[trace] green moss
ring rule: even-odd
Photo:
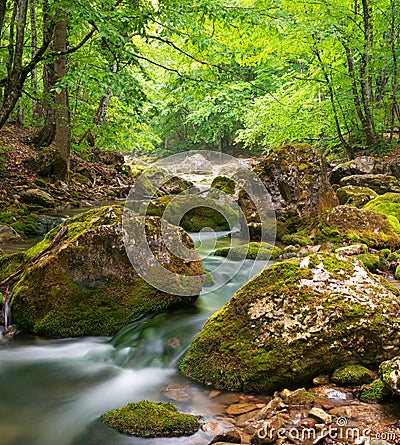
[[[215,200],[195,195],[177,196],[171,196],[169,195],[150,202],[146,209],[146,215],[163,217],[169,222],[179,225],[189,232],[198,232],[204,228],[209,227],[218,231],[231,230],[234,226],[238,224],[238,214],[229,207],[218,204]]]
[[[314,244],[310,237],[308,237],[305,233],[305,231],[302,231],[292,234],[285,235],[281,237],[282,242],[288,245],[295,244],[293,245],[305,246]]]
[[[212,181],[211,188],[213,189],[217,189],[215,190],[211,190],[211,191],[208,196],[211,197],[218,197],[218,191],[220,191],[224,194],[232,195],[234,194],[236,189],[236,185],[235,181],[225,176],[218,176]]]
[[[368,369],[361,365],[351,365],[349,366],[342,367],[334,371],[332,375],[331,380],[335,383],[345,386],[351,386],[360,385],[372,382],[372,373]]]
[[[394,275],[396,280],[400,280],[400,264],[396,267],[395,272],[395,274]]]
[[[347,206],[340,206],[333,209],[322,212],[313,221],[308,229],[309,233],[316,232],[314,242],[319,244],[330,242],[334,244],[353,243],[357,242],[365,244],[371,247],[380,249],[400,246],[400,225],[398,220],[394,217],[385,215],[371,211],[363,210]]]
[[[349,186],[341,187],[336,190],[340,205],[346,205],[353,206],[359,208],[363,207],[366,204],[373,199],[379,195],[371,189],[367,187],[363,187],[353,186]]]
[[[385,193],[384,195],[378,196],[374,199],[366,204],[363,208],[366,210],[370,210],[387,215],[395,216],[398,220],[400,217],[400,193]]]
[[[229,255],[229,259],[239,261],[245,259],[245,258],[250,259],[264,260],[275,259],[279,257],[282,253],[282,249],[276,246],[263,242],[250,242],[250,243],[243,245],[232,247],[227,247],[216,249],[212,255],[226,257]]]
[[[15,205],[6,209],[0,213],[0,224],[7,224],[14,228],[18,234],[24,237],[27,236],[33,236],[37,235],[37,225],[36,221],[37,215],[35,214],[31,214],[28,209],[25,205]]]
[[[102,416],[102,421],[111,427],[122,433],[142,437],[174,437],[194,434],[199,429],[200,425],[198,420],[195,416],[178,412],[177,408],[172,403],[155,403],[144,400],[136,403],[129,403],[125,406],[108,412]]]
[[[389,259],[387,258],[389,257],[391,253],[390,249],[381,249],[383,250],[379,251],[379,256],[380,256],[385,259]]]
[[[0,281],[1,281],[7,278],[12,274],[16,272],[25,264],[27,260],[23,252],[18,252],[13,254],[6,254],[0,255]]]
[[[383,258],[378,255],[374,254],[367,253],[363,254],[357,255],[357,257],[364,265],[370,272],[374,273],[382,269],[386,266],[386,262]]]
[[[179,366],[180,371],[185,375],[198,381],[219,388],[238,391],[270,392],[288,387],[310,384],[315,375],[328,374],[343,365],[343,359],[354,360],[355,352],[349,357],[349,343],[364,337],[365,347],[360,360],[373,363],[382,347],[375,336],[389,324],[398,322],[393,310],[388,321],[384,305],[378,309],[352,300],[346,294],[336,293],[316,283],[313,289],[314,272],[324,277],[329,272],[328,282],[349,280],[356,271],[352,261],[339,258],[335,254],[319,253],[303,259],[293,259],[273,264],[265,269],[241,288],[223,308],[212,316],[195,339]],[[331,320],[333,316],[335,321],[327,321],[326,330],[321,320]],[[348,326],[358,326],[355,334]],[[364,328],[366,318],[368,322],[368,329]],[[343,286],[339,281],[336,288]]]
[[[211,272],[205,271],[204,270],[204,274],[203,287],[211,287],[216,284],[216,282]]]
[[[361,401],[372,403],[381,403],[390,400],[392,396],[392,392],[388,389],[380,379],[378,379],[367,385],[362,385],[360,395],[359,397]]]

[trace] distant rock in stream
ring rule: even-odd
[[[39,259],[28,265],[13,289],[11,304],[14,321],[25,331],[40,335],[54,337],[63,337],[91,335],[111,335],[139,315],[182,304],[194,303],[201,291],[203,270],[200,257],[195,250],[191,238],[181,229],[175,226],[167,225],[168,241],[175,245],[181,244],[194,253],[196,260],[187,262],[170,253],[164,243],[166,234],[161,232],[161,219],[156,217],[145,218],[132,215],[132,222],[145,227],[149,244],[156,259],[168,270],[183,275],[195,277],[187,296],[172,295],[155,289],[142,279],[130,263],[124,247],[121,219],[123,208],[119,206],[111,206],[92,210],[67,220],[68,233],[61,241]],[[49,245],[60,229],[60,225],[47,234],[44,240],[30,249],[24,254],[6,255],[0,258],[0,278],[4,278],[24,265],[31,258]],[[142,257],[142,262],[151,261],[146,257]]]

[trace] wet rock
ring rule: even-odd
[[[168,399],[180,402],[188,401],[190,398],[188,391],[188,388],[190,388],[190,385],[186,384],[182,385],[176,384],[171,384],[161,389],[161,393]]]
[[[367,156],[362,156],[354,159],[350,161],[340,164],[333,169],[330,175],[330,182],[333,184],[339,184],[341,179],[345,177],[356,175],[377,174],[382,174],[387,173],[388,167],[383,164],[380,158],[376,158]]]
[[[250,412],[263,407],[265,405],[261,404],[261,405],[253,403],[240,403],[236,404],[230,405],[226,411],[227,414],[232,415],[238,415]]]
[[[54,208],[55,204],[54,198],[48,193],[42,190],[38,189],[29,189],[21,193],[21,201],[27,204],[31,204],[40,206],[46,208]]]
[[[367,246],[363,244],[353,244],[353,245],[341,247],[335,250],[335,253],[341,255],[349,256],[362,254],[367,252]]]
[[[243,286],[223,308],[211,317],[194,341],[180,365],[181,372],[187,376],[219,388],[260,392],[269,392],[286,387],[310,384],[314,376],[321,373],[330,373],[339,366],[356,362],[366,366],[375,366],[382,361],[381,357],[391,358],[399,352],[398,345],[388,349],[386,345],[395,345],[398,338],[400,303],[397,290],[384,280],[373,277],[358,260],[325,253],[318,253],[302,259],[293,259],[271,265]]]
[[[194,302],[202,287],[202,269],[200,257],[195,251],[191,238],[181,229],[169,225],[161,232],[161,220],[157,218],[145,218],[131,215],[128,228],[145,226],[148,242],[155,258],[170,272],[196,277],[192,283],[193,288],[187,290],[188,296],[176,295],[159,291],[143,280],[130,263],[125,248],[121,221],[123,208],[118,206],[95,209],[65,221],[68,230],[67,235],[47,253],[28,267],[14,288],[12,296],[12,305],[13,317],[23,330],[37,334],[53,337],[65,337],[87,335],[112,335],[131,320],[143,314],[180,304],[188,304]],[[59,226],[47,234],[44,240],[27,251],[22,262],[26,261],[50,245],[59,230]],[[170,245],[183,246],[192,251],[194,261],[187,262],[170,253],[165,246],[166,241]],[[152,264],[152,259],[143,252],[143,258],[138,259],[145,264]],[[178,280],[174,285],[180,285]],[[8,267],[6,262],[1,263]]]
[[[238,430],[234,429],[233,429],[226,432],[215,437],[208,445],[212,445],[218,443],[233,443],[240,444],[241,442],[241,436]]]
[[[292,405],[311,405],[314,399],[314,395],[310,393],[304,388],[300,388],[290,393],[287,397],[285,401],[289,406]]]
[[[21,236],[11,227],[5,224],[0,224],[0,244],[13,243],[19,243],[23,242],[23,240]]]
[[[324,375],[320,375],[316,377],[313,378],[313,384],[314,386],[318,386],[327,385],[329,382],[329,375],[325,374]]]
[[[364,384],[371,383],[374,379],[374,373],[363,366],[359,365],[349,365],[335,370],[332,375],[331,380],[335,383],[339,385],[346,386],[356,386]]]
[[[367,187],[361,187],[351,185],[342,187],[336,190],[340,205],[346,205],[353,206],[358,208],[362,207],[370,201],[379,195],[373,190]]]
[[[392,391],[400,396],[400,358],[399,356],[387,361],[382,363],[379,368],[379,373],[383,383]]]
[[[331,415],[327,413],[322,409],[313,407],[309,412],[308,415],[313,418],[315,418],[318,422],[322,422],[326,424],[332,423],[333,419]]]
[[[144,400],[136,403],[129,403],[124,407],[110,411],[103,415],[101,419],[104,423],[122,433],[142,437],[176,437],[190,435],[194,434],[199,429],[200,425],[198,420],[195,416],[179,412],[175,406],[170,403],[155,403]]]
[[[361,187],[367,187],[373,190],[380,195],[389,192],[400,193],[400,182],[396,177],[384,174],[367,174],[365,175],[355,175],[342,178],[340,182],[341,187],[343,187],[351,185]]]

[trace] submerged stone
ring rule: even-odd
[[[191,435],[198,431],[200,424],[198,419],[192,415],[179,412],[175,406],[169,402],[167,403],[156,403],[143,400],[136,403],[129,403],[124,407],[110,411],[103,415],[101,419],[104,423],[122,433],[142,437],[175,437]]]
[[[393,357],[399,350],[400,304],[397,290],[384,280],[377,279],[356,259],[349,259],[331,254],[322,253],[299,259],[293,259],[269,266],[242,287],[224,307],[210,318],[199,335],[195,339],[180,365],[181,372],[186,376],[221,389],[269,392],[289,386],[293,387],[310,384],[316,375],[330,373],[338,367],[357,362],[365,366],[375,366],[385,358]]]
[[[38,244],[30,249],[24,254],[2,257],[0,263],[0,277],[11,273],[24,264],[26,268],[14,288],[11,297],[11,304],[14,321],[24,330],[35,334],[53,337],[64,337],[90,335],[111,335],[131,320],[143,314],[167,308],[176,305],[193,303],[201,291],[202,283],[202,264],[191,239],[183,230],[175,226],[167,225],[167,235],[161,231],[161,220],[155,217],[149,218],[131,216],[133,223],[145,228],[147,239],[155,259],[165,268],[178,276],[184,275],[196,277],[186,295],[175,295],[157,290],[142,279],[129,261],[124,245],[121,219],[123,208],[118,206],[95,209],[65,221],[68,231],[66,236],[48,252],[32,263],[27,265],[29,260],[49,245],[58,232],[60,226],[54,229]],[[193,253],[195,260],[187,263],[170,252],[164,243],[165,235],[173,245],[183,245]],[[145,263],[151,261],[143,251],[141,262]]]

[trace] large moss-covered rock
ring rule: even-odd
[[[215,199],[207,198],[196,195],[179,195],[177,196],[164,196],[150,202],[145,209],[147,215],[163,217],[169,222],[179,225],[189,232],[198,232],[204,228],[209,227],[218,231],[231,230],[238,222],[238,213],[228,206],[219,204]]]
[[[381,364],[379,368],[379,372],[381,379],[386,386],[388,388],[396,394],[400,395],[400,355],[390,360],[386,361]]]
[[[336,190],[340,205],[348,205],[360,208],[362,207],[370,201],[378,196],[376,192],[371,189],[367,187],[361,187],[351,185],[342,187]]]
[[[363,208],[366,210],[370,210],[387,215],[393,216],[400,220],[400,193],[385,193],[385,194],[377,197],[366,204]]]
[[[337,198],[328,180],[326,158],[309,144],[289,144],[274,149],[269,156],[263,159],[255,166],[254,171],[260,178],[271,195],[274,208],[278,216],[291,214],[305,216],[316,210],[333,207],[338,203]]]
[[[145,400],[135,403],[129,403],[123,407],[108,412],[102,416],[102,421],[111,427],[122,433],[143,437],[173,437],[191,435],[198,431],[200,424],[198,419],[192,415],[179,412],[175,406],[169,402],[167,403],[156,403]]]
[[[387,172],[388,168],[382,161],[381,159],[373,157],[367,156],[361,156],[347,162],[337,165],[332,171],[330,175],[330,182],[333,184],[338,184],[342,178],[349,176],[355,175],[376,174],[383,174]]]
[[[313,220],[308,232],[314,234],[314,242],[318,244],[327,242],[331,242],[335,244],[348,243],[362,243],[374,248],[398,248],[400,245],[400,225],[398,220],[394,217],[385,215],[368,210],[363,210],[348,206],[339,206],[332,209],[322,212]]]
[[[399,350],[400,305],[397,289],[391,287],[388,282],[374,278],[358,260],[320,253],[301,259],[294,259],[269,266],[240,289],[229,302],[206,323],[202,331],[195,339],[180,365],[181,372],[190,378],[224,389],[268,392],[290,386],[309,384],[316,375],[331,373],[334,369],[347,364],[358,363],[365,366],[376,366],[385,357],[393,357]]]
[[[320,210],[333,207],[338,204],[338,199],[331,186],[328,179],[326,160],[322,153],[307,144],[289,144],[274,149],[267,157],[261,159],[254,167],[254,171],[259,177],[271,196],[272,206],[275,211],[278,220],[287,223],[290,218],[307,216]],[[261,223],[256,207],[246,192],[242,190],[239,194],[239,205],[243,211],[250,231],[251,238],[255,240],[260,239]],[[278,223],[278,235],[284,234],[284,229],[280,230]]]
[[[385,174],[367,174],[363,175],[356,175],[345,177],[340,180],[340,186],[343,187],[351,185],[359,187],[367,187],[375,191],[376,193],[381,194],[387,193],[389,192],[400,193],[400,181],[396,177]]]
[[[182,275],[196,276],[195,285],[188,292],[188,297],[167,294],[152,287],[140,278],[128,259],[123,242],[121,217],[124,208],[117,206],[92,210],[66,221],[69,233],[47,253],[27,267],[13,290],[11,303],[14,321],[25,331],[52,337],[61,337],[91,335],[111,335],[128,322],[141,314],[166,308],[174,305],[194,302],[201,289],[202,269],[200,258],[195,252],[192,240],[182,229],[168,225],[168,235],[161,233],[161,220],[155,217],[146,219],[131,215],[132,222],[145,227],[148,241],[155,257],[169,271]],[[19,267],[51,243],[58,231],[59,226],[50,232],[42,242],[28,250],[23,256],[22,262],[20,257],[1,258],[0,267],[8,267],[8,272],[12,271],[10,264]],[[171,254],[164,244],[164,236],[170,237],[171,245],[183,245],[192,250],[196,260],[189,263]],[[143,262],[150,261],[144,253]]]
[[[216,249],[213,254],[215,256],[229,257],[230,260],[237,261],[248,259],[266,260],[279,258],[278,257],[284,252],[278,247],[265,242],[250,242],[250,243],[242,245],[231,247],[224,247]]]

